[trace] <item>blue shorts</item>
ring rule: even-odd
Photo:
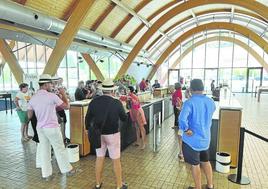
[[[190,164],[191,165],[198,165],[202,162],[208,162],[209,160],[209,150],[201,151],[196,151],[193,149],[187,144],[183,142],[182,147],[183,154],[185,162]]]

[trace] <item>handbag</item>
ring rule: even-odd
[[[132,104],[131,100],[127,100],[126,103],[126,107],[128,110],[132,108]]]
[[[90,144],[93,148],[101,148],[101,137],[102,131],[107,119],[108,115],[108,113],[110,105],[113,101],[112,99],[106,109],[105,116],[100,128],[95,122],[94,120],[92,124],[91,122],[90,125],[88,128],[88,136]]]

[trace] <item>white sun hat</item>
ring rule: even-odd
[[[51,83],[52,81],[51,75],[47,74],[43,74],[41,75],[40,75],[38,83]]]
[[[109,78],[110,79],[106,79],[102,82],[102,86],[100,88],[101,90],[106,91],[114,90],[118,89],[118,86],[115,86],[114,81],[113,83],[113,79]]]

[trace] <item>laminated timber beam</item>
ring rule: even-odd
[[[104,80],[104,76],[102,74],[100,70],[97,66],[93,59],[92,58],[89,54],[82,53],[82,55],[85,60],[89,66],[91,70],[92,70],[95,75],[97,79],[98,80],[102,81]]]
[[[147,32],[141,37],[132,50],[126,59],[118,72],[116,77],[119,77],[126,73],[129,67],[140,51],[151,37],[156,33],[158,29],[166,23],[175,16],[183,12],[193,8],[209,4],[225,4],[234,5],[248,9],[258,14],[266,20],[268,20],[268,7],[267,7],[260,3],[254,0],[235,0],[237,1],[229,0],[211,0],[201,1],[193,0],[189,0],[175,7],[170,10],[154,23],[151,28],[149,28]]]
[[[133,17],[133,15],[129,13],[120,23],[114,30],[110,36],[111,38],[115,38],[117,35],[124,27]],[[133,11],[137,13],[149,3],[152,1],[150,0],[144,0],[144,1],[140,3],[135,7]]]
[[[50,56],[48,61],[43,72],[44,74],[48,74],[55,75],[60,64],[60,63],[65,55],[79,29],[82,24],[95,0],[80,0],[70,17],[63,31],[60,35],[59,38],[56,43],[55,47],[52,52],[51,56]]]
[[[203,11],[195,13],[195,16],[202,16],[207,14],[220,13],[232,13],[232,9],[228,9],[230,8],[226,9],[213,9],[205,11]],[[268,23],[268,20],[263,19],[263,18],[256,14],[246,11],[237,9],[234,13],[237,13],[242,14],[247,16],[252,17],[258,20],[263,21],[267,23]],[[170,32],[173,29],[177,27],[177,26],[190,19],[194,17],[190,16],[176,22],[169,27],[165,30],[163,31],[166,33]],[[163,37],[160,35],[152,42],[150,43],[146,49],[148,51]]]
[[[96,20],[90,29],[90,30],[95,31],[96,31],[105,18],[109,15],[116,6],[116,4],[112,2],[109,4],[109,5],[103,12]]]
[[[219,29],[224,29],[236,32],[247,37],[251,40],[257,44],[267,53],[268,53],[268,43],[261,37],[248,28],[247,27],[232,23],[222,22],[214,22],[206,24],[200,25],[186,32],[177,38],[162,54],[153,67],[147,78],[149,81],[153,77],[157,70],[166,59],[174,50],[179,44],[187,39],[192,36],[203,31]]]
[[[3,58],[9,66],[11,71],[13,74],[18,84],[22,83],[23,81],[23,77],[24,73],[18,62],[18,61],[13,53],[11,48],[8,44],[4,39],[0,39],[0,51],[1,53]]]
[[[149,22],[152,20],[161,13],[167,9],[173,6],[179,2],[180,1],[175,0],[173,1],[172,1],[162,7],[149,16],[147,19]],[[142,30],[142,28],[146,25],[143,23],[141,23],[130,35],[125,42],[128,43],[135,37],[140,30]]]
[[[210,37],[199,41],[195,43],[191,46],[186,49],[174,62],[171,66],[170,68],[173,69],[175,69],[188,54],[195,48],[209,42],[218,41],[220,40],[221,41],[227,42],[234,43],[242,48],[247,51],[257,60],[264,69],[268,72],[268,63],[252,48],[245,43],[238,39],[232,37],[222,36],[217,36],[213,37]],[[168,78],[168,74],[166,73],[163,78],[164,83]]]
[[[73,12],[78,4],[79,0],[74,0],[70,6],[70,8],[69,6],[66,12],[65,12],[61,19],[65,21],[67,21],[70,17]]]

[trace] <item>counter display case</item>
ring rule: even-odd
[[[85,156],[91,153],[94,154],[96,150],[92,148],[88,140],[88,135],[87,131],[85,127],[85,117],[87,112],[88,106],[91,100],[86,100],[84,101],[78,101],[70,103],[70,133],[71,143],[79,144],[80,156]],[[142,107],[144,111],[147,122],[147,125],[145,125],[146,133],[147,135],[153,128],[153,115],[159,113],[163,114],[163,100],[168,102],[169,98],[154,98],[145,102],[141,102]],[[124,122],[120,121],[119,126],[121,134],[121,150],[124,150],[127,146],[136,141],[136,132],[135,128],[132,124],[128,111],[125,107],[125,110],[128,115],[128,120]],[[165,115],[167,115],[168,111],[166,111]],[[123,107],[125,104],[123,101]]]

